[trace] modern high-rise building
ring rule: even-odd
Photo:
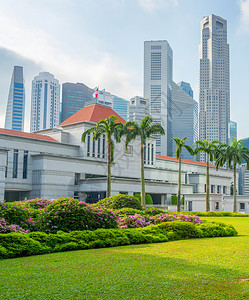
[[[149,100],[143,97],[137,96],[130,98],[130,102],[128,116],[128,120],[133,122],[140,123],[141,123],[143,118],[150,115],[150,105]]]
[[[24,84],[23,67],[19,66],[14,66],[13,74],[12,75],[7,105],[5,123],[5,128],[8,129],[23,131],[24,129],[25,104],[25,91]]]
[[[229,145],[231,145],[234,140],[235,137],[237,140],[237,123],[233,121],[230,121],[229,124],[229,128],[228,135]]]
[[[112,99],[113,101],[112,105],[112,109],[122,117],[123,119],[127,121],[128,108],[129,102],[128,100],[122,98],[115,95],[112,95]]]
[[[199,47],[199,139],[202,140],[210,140],[208,141],[218,140],[222,143],[228,144],[228,125],[230,121],[230,82],[229,59],[229,46],[227,42],[227,21],[220,17],[212,14],[204,18],[201,23],[201,43]],[[205,161],[205,155],[201,155],[201,161]]]
[[[156,144],[157,154],[172,156],[172,90],[173,68],[173,52],[169,44],[166,40],[162,40],[158,41],[144,41],[144,97],[150,100],[150,113],[154,123],[159,123],[164,128],[165,134],[164,136],[159,135],[155,135],[156,139]]]
[[[68,83],[68,82],[62,84],[62,103],[61,118],[61,122],[65,121],[67,119],[82,108],[87,105],[93,101],[93,94],[94,90],[82,83]]]
[[[198,103],[189,95],[178,85],[172,81],[172,129],[173,137],[181,138],[187,137],[186,144],[192,146],[194,142],[198,141]],[[192,160],[197,159],[191,155],[186,149],[182,149],[182,158]],[[176,154],[176,145],[173,141],[173,156],[177,155]]]
[[[32,132],[44,129],[51,128],[58,126],[60,122],[59,118],[60,116],[60,85],[58,80],[53,77],[55,76],[47,72],[42,72],[37,75],[32,82],[31,108],[31,132]]]
[[[176,84],[181,87],[189,96],[193,98],[193,91],[190,84],[186,82],[182,81]]]

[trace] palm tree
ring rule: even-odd
[[[230,170],[233,166],[233,212],[237,212],[236,190],[237,192],[236,185],[237,185],[236,178],[236,164],[241,165],[244,159],[247,164],[247,169],[249,169],[249,149],[244,147],[243,146],[243,141],[241,140],[237,141],[237,140],[235,137],[233,142],[231,146],[226,145],[222,151],[220,151],[217,157],[216,164],[216,168],[221,167],[219,166],[224,166],[227,161],[228,167]]]
[[[176,158],[178,161],[179,162],[178,167],[178,185],[177,202],[177,212],[180,212],[181,198],[181,153],[183,148],[184,148],[192,155],[194,155],[194,151],[193,150],[190,146],[184,144],[187,138],[188,137],[181,138],[183,139],[177,138],[176,137],[172,139],[175,141],[177,147],[176,148]]]
[[[117,117],[113,115],[110,116],[110,117],[104,120],[101,120],[96,123],[95,127],[93,127],[87,130],[82,134],[82,138],[81,140],[84,144],[85,142],[87,134],[88,135],[92,133],[93,133],[93,137],[92,139],[93,141],[97,141],[102,134],[105,134],[107,138],[107,197],[111,197],[111,165],[113,161],[114,157],[113,152],[114,154],[114,142],[112,138],[113,137],[116,142],[120,142],[123,128],[123,124],[121,123],[117,123]]]
[[[151,137],[154,134],[158,134],[165,135],[164,130],[160,124],[152,124],[152,120],[149,116],[145,116],[140,124],[134,123],[136,122],[130,122],[132,121],[126,123],[125,126],[124,133],[125,131],[126,139],[125,143],[126,151],[130,142],[138,137],[140,137],[140,155],[141,177],[141,201],[142,205],[145,209],[146,205],[145,196],[145,189],[144,168],[144,147],[146,144],[146,139]]]
[[[194,152],[195,154],[196,155],[201,152],[207,153],[206,154],[206,211],[210,211],[210,190],[209,171],[209,163],[213,161],[214,161],[215,158],[218,150],[218,145],[219,147],[220,143],[219,141],[214,141],[210,142],[206,140],[200,141],[200,140],[193,143],[196,144],[198,146],[195,150]]]

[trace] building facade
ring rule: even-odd
[[[118,114],[125,120],[127,121],[128,119],[128,109],[129,101],[120,97],[116,96],[117,95],[112,95],[113,104],[112,105],[112,109]]]
[[[92,102],[93,98],[93,94],[94,90],[82,83],[68,83],[68,82],[62,84],[62,101],[61,118],[60,122],[63,122],[75,113],[88,104]]]
[[[182,81],[176,84],[181,87],[189,96],[193,98],[193,91],[191,87],[190,83],[189,83]]]
[[[107,149],[106,135],[102,135],[98,141],[94,142],[91,135],[88,136],[85,143],[81,143],[82,133],[96,124],[100,119],[107,118],[111,115],[116,115],[119,122],[126,122],[115,111],[105,106],[94,104],[85,107],[55,128],[47,129],[34,133],[29,133],[0,129],[0,201],[6,200],[11,201],[41,197],[49,199],[55,199],[62,196],[67,197],[76,197],[91,203],[95,202],[106,196]],[[171,195],[177,193],[178,171],[178,162],[175,158],[156,154],[156,140],[152,138],[147,140],[145,147],[145,171],[146,193],[151,194],[155,204],[165,204],[170,203]],[[112,166],[112,194],[125,193],[132,195],[140,192],[140,139],[131,142],[129,152],[125,152],[124,137],[121,142],[115,144],[114,159]],[[204,193],[206,179],[205,174],[206,164],[182,159],[182,194]],[[216,170],[215,166],[210,165],[210,174],[211,194],[217,190],[226,195],[229,191],[232,178],[232,171],[224,169]]]
[[[160,41],[144,41],[144,97],[150,100],[150,112],[154,123],[159,123],[164,128],[165,136],[156,135],[157,154],[167,155],[172,156],[172,90],[173,68],[173,52],[169,44],[165,39]]]
[[[133,122],[140,123],[141,123],[143,118],[150,115],[150,105],[149,100],[143,97],[137,96],[130,98],[129,110],[128,115],[128,120]]]
[[[5,128],[7,129],[11,129],[21,131],[25,130],[24,129],[25,106],[25,89],[24,84],[23,67],[19,66],[14,66],[13,74],[12,75],[9,93],[6,112],[5,123]]]
[[[178,85],[172,81],[172,129],[173,137],[181,138],[187,137],[186,144],[192,146],[198,139],[198,103],[190,96]],[[186,149],[182,149],[182,158],[193,160],[196,160],[196,157],[193,157]],[[177,155],[176,154],[176,145],[173,141],[173,156]]]
[[[199,139],[202,140],[210,140],[208,141],[218,140],[222,143],[228,144],[228,125],[230,121],[230,78],[229,55],[229,46],[227,42],[227,21],[221,17],[213,15],[213,14],[204,18],[201,23],[201,43],[199,47]],[[201,160],[205,161],[205,155],[201,154]]]
[[[55,76],[47,72],[42,72],[37,75],[32,82],[31,108],[31,117],[30,128],[31,132],[48,128],[52,128],[59,125],[60,117],[60,85],[58,80],[53,77]]]

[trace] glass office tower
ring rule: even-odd
[[[5,124],[5,128],[8,129],[23,131],[24,129],[25,104],[25,91],[24,84],[23,67],[19,66],[14,66],[13,74],[12,75],[9,93],[6,113]]]

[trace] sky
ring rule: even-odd
[[[190,83],[194,91],[194,97],[198,102],[198,48],[200,41],[200,23],[204,16],[212,14],[219,15],[228,21],[228,42],[230,46],[231,116],[231,120],[238,122],[238,138],[249,137],[249,128],[248,124],[249,114],[249,0],[96,0],[0,0],[0,127],[4,126],[5,114],[11,77],[14,65],[20,65],[24,67],[25,86],[26,91],[25,126],[25,131],[29,131],[31,85],[33,78],[41,72],[46,71],[52,73],[61,83],[68,82],[82,82],[92,88],[99,87],[128,100],[135,95],[143,95],[143,51],[144,41],[151,40],[167,40],[173,49],[173,78],[175,82],[185,81]]]

